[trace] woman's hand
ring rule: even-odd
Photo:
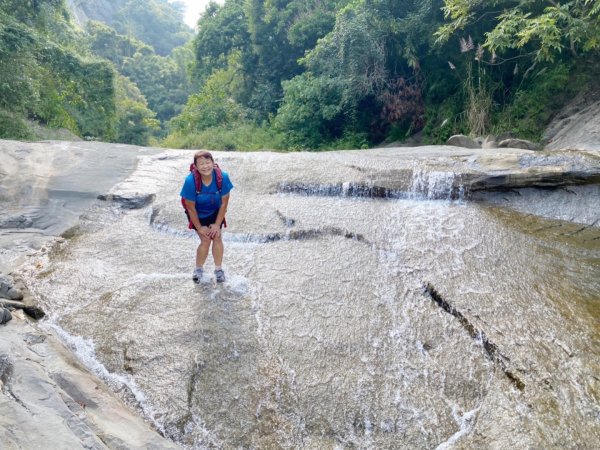
[[[202,226],[198,231],[197,229],[197,233],[200,238],[204,237],[206,238],[210,238],[210,231],[208,227],[204,226]]]
[[[220,236],[220,227],[219,227],[215,224],[211,224],[209,227],[209,231],[208,236],[212,239],[213,239]]]

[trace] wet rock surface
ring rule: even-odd
[[[56,337],[29,320],[42,318],[46,315],[20,277],[9,275],[27,256],[45,248],[62,233],[78,222],[79,216],[94,202],[97,195],[108,189],[134,169],[137,154],[144,149],[94,143],[64,143],[60,142],[24,143],[13,141],[0,141],[0,432],[1,446],[9,448],[117,448],[162,449],[178,447],[163,438],[120,400],[97,378],[78,362]]]
[[[62,448],[77,449],[84,448],[99,449],[116,448],[139,449],[160,449],[179,448],[159,435],[134,412],[123,405],[100,380],[89,373],[54,336],[40,330],[22,319],[16,319],[0,327],[0,442],[7,448]]]
[[[151,194],[139,193],[136,192],[134,193],[110,194],[106,195],[102,194],[98,196],[98,200],[108,201],[117,203],[126,209],[137,209],[142,208],[150,204],[155,199],[155,195]]]
[[[110,201],[97,201],[81,215],[78,227],[30,257],[18,272],[48,316],[41,323],[44,333],[58,333],[91,370],[162,433],[182,445],[198,448],[322,448],[347,447],[370,448],[492,448],[581,447],[600,438],[598,423],[598,330],[594,318],[597,311],[599,237],[594,179],[598,169],[595,153],[560,152],[549,154],[507,148],[497,152],[441,147],[425,147],[307,154],[214,154],[235,183],[225,237],[227,283],[217,287],[209,278],[199,285],[190,282],[196,242],[187,227],[177,196],[193,152],[174,151],[142,156],[133,175],[102,194],[130,198],[131,193],[143,192],[154,200],[132,210]],[[562,194],[572,196],[570,212],[556,221],[558,197],[542,197],[539,178],[577,170],[590,172],[582,185],[559,188]],[[107,408],[95,398],[78,394],[61,367],[44,394],[69,390],[70,399],[62,402],[78,414]],[[66,438],[95,446],[93,428],[84,423]],[[28,331],[19,338],[42,354],[47,351],[36,330]],[[428,282],[455,314],[450,314],[423,291]],[[19,434],[30,422],[11,423],[5,428]],[[468,181],[482,183],[490,189],[469,190]],[[119,434],[108,447],[123,445]],[[8,403],[7,415],[20,404]],[[14,372],[20,359],[9,361]],[[529,176],[534,187],[522,182]]]
[[[9,310],[5,308],[2,306],[0,306],[0,325],[12,320],[12,316]]]
[[[0,140],[0,273],[7,273],[29,254],[40,248],[43,244],[76,224],[81,213],[96,201],[96,197],[107,192],[113,185],[127,176],[134,169],[137,155],[155,151],[139,147],[116,144],[107,144],[95,142],[75,142],[51,141],[26,143],[17,141]]]
[[[505,139],[498,142],[497,146],[500,148],[517,148],[529,150],[536,150],[540,149],[540,145],[536,143],[527,140],[514,138],[508,138],[510,139]]]

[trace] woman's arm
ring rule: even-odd
[[[193,225],[199,236],[201,235],[205,235],[205,233],[201,231],[202,227],[199,220],[194,201],[189,200],[185,199],[185,205],[188,212],[189,217]]]
[[[222,196],[222,202],[218,212],[216,220],[214,224],[210,226],[210,237],[214,237],[219,236],[220,232],[221,226],[224,220],[230,196],[230,194]]]

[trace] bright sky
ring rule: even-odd
[[[195,29],[196,24],[201,12],[204,12],[206,6],[210,0],[178,0],[186,5],[186,11],[184,17],[184,22],[189,26]],[[218,4],[223,4],[223,0],[216,0]]]

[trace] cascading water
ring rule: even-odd
[[[96,370],[128,401],[139,408],[160,431],[186,448],[589,448],[600,439],[598,308],[600,229],[544,219],[489,205],[449,200],[461,197],[457,177],[450,171],[426,171],[407,162],[405,190],[386,190],[360,177],[363,167],[386,171],[390,162],[353,154],[219,154],[219,164],[230,172],[234,185],[225,237],[227,282],[221,287],[211,282],[195,285],[191,280],[196,239],[188,230],[177,198],[190,153],[174,151],[159,157],[145,157],[121,191],[156,194],[153,204],[125,212],[117,202],[100,202],[87,212],[71,238],[33,260],[21,271],[65,338],[93,342]]]
[[[464,187],[456,184],[456,174],[452,172],[428,171],[416,167],[413,173],[413,179],[410,190],[410,198],[417,199],[441,199],[462,198],[464,194]]]

